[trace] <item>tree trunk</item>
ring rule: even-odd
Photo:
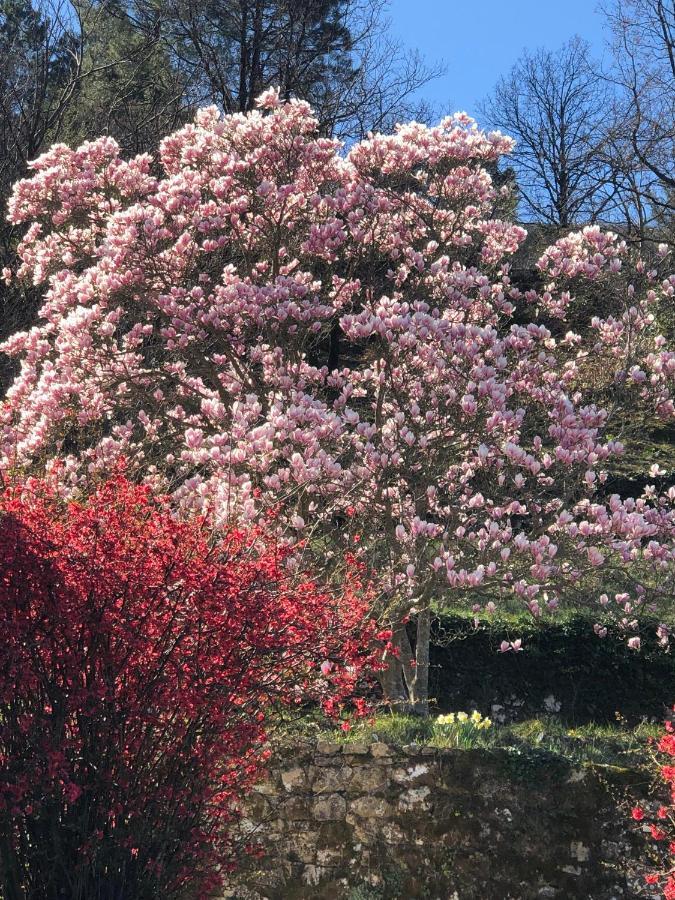
[[[250,54],[250,67],[248,97],[249,107],[251,108],[255,100],[263,88],[263,75],[261,61],[263,34],[263,0],[257,0],[255,5],[252,26],[252,39]]]
[[[249,58],[248,35],[248,19],[246,2],[240,2],[240,50],[239,73],[238,104],[239,111],[243,112],[249,109],[249,99],[247,87],[248,81]]]
[[[386,702],[393,711],[425,717],[429,715],[428,681],[429,677],[429,654],[431,614],[427,603],[419,610],[417,618],[415,654],[413,654],[405,623],[398,623],[393,630],[392,643],[398,652],[398,656],[390,655],[387,660],[387,669],[382,672],[380,678]]]
[[[380,673],[380,681],[386,702],[392,711],[403,713],[405,714],[410,712],[410,706],[403,671],[403,667],[399,659],[392,654],[387,659],[387,668]]]
[[[430,608],[426,605],[418,612],[415,657],[415,669],[413,694],[414,713],[425,717],[429,715],[429,663],[431,616]]]
[[[21,886],[21,867],[9,837],[10,831],[8,823],[2,822],[4,833],[0,840],[0,889],[5,900],[24,900],[25,894]]]

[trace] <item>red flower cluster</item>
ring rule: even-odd
[[[657,842],[668,842],[660,854],[664,861],[663,866],[657,871],[645,875],[645,882],[650,885],[661,885],[665,900],[675,900],[675,766],[668,761],[675,758],[675,729],[671,721],[665,721],[665,733],[655,744],[656,749],[653,756],[653,762],[657,779],[668,787],[670,801],[646,812],[641,806],[635,806],[631,811],[632,818],[641,823],[648,814],[654,821],[647,823],[645,827],[652,839]]]
[[[236,799],[258,774],[265,757],[266,726],[272,712],[283,704],[318,700],[337,711],[386,638],[366,616],[368,605],[356,576],[347,578],[339,596],[289,574],[281,551],[256,531],[231,531],[215,540],[199,522],[177,522],[165,503],[118,474],[83,504],[64,503],[42,483],[30,483],[0,496],[0,846],[0,896],[49,899],[207,897],[220,883],[222,869],[233,863],[234,849],[228,827],[236,813]]]

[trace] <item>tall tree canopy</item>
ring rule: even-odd
[[[147,33],[161,35],[176,66],[184,73],[192,96],[201,101],[216,102],[226,113],[250,110],[258,94],[270,87],[279,87],[283,96],[304,98],[313,105],[324,133],[358,138],[371,129],[388,127],[412,113],[425,110],[416,95],[420,88],[442,70],[425,66],[418,54],[406,51],[390,37],[386,18],[387,0],[184,0],[135,0],[131,13],[137,25]]]
[[[511,161],[515,169],[522,202],[522,213],[527,221],[542,222],[563,228],[592,221],[606,211],[612,199],[611,172],[604,156],[605,131],[603,125],[607,112],[608,93],[593,70],[587,44],[575,37],[557,51],[540,50],[534,53],[525,52],[509,73],[500,79],[492,95],[483,103],[482,111],[487,123],[502,129],[517,141]]]
[[[607,75],[616,89],[616,99],[610,129],[614,150],[613,161],[628,188],[624,215],[641,237],[652,236],[675,245],[675,3],[671,0],[614,0],[604,7],[612,30],[612,64]]]
[[[388,34],[384,0],[134,0],[1,0],[0,5],[0,207],[0,269],[14,261],[18,234],[3,216],[11,185],[26,173],[28,162],[57,140],[75,145],[104,133],[114,138],[125,155],[156,150],[161,138],[190,117],[198,104],[216,103],[225,112],[250,110],[259,91],[270,86],[281,86],[282,95],[309,99],[318,111],[322,133],[359,138],[373,128],[390,128],[396,120],[414,115],[424,118],[426,110],[417,99],[417,90],[440,70],[427,68],[417,54],[404,51]],[[30,286],[0,286],[0,337],[34,321],[37,300]],[[0,364],[0,386],[6,385],[13,371],[4,358]]]
[[[672,563],[675,558],[675,487],[655,481],[641,498],[624,497],[606,487],[630,440],[657,418],[672,422],[675,354],[659,328],[659,311],[673,303],[675,280],[664,261],[636,259],[619,236],[591,227],[561,239],[542,254],[536,285],[519,286],[509,266],[526,232],[495,214],[503,199],[489,172],[513,143],[500,133],[483,133],[465,116],[449,117],[433,128],[415,122],[355,144],[345,157],[337,141],[322,136],[308,104],[267,91],[254,112],[224,116],[213,106],[163,141],[157,162],[144,155],[125,162],[111,137],[72,150],[58,144],[34,164],[30,177],[17,185],[11,203],[12,219],[28,226],[15,277],[42,285],[41,325],[7,340],[2,349],[18,358],[22,368],[0,412],[2,454],[7,469],[50,470],[66,492],[81,490],[121,456],[133,472],[170,492],[179,511],[206,514],[216,523],[257,521],[272,509],[281,532],[303,537],[306,551],[330,567],[347,550],[360,556],[376,579],[401,652],[389,668],[389,695],[426,710],[429,630],[434,603],[517,603],[537,619],[581,598],[597,613],[599,631],[613,625],[639,643],[639,610],[672,595]],[[404,621],[412,613],[418,620],[417,659],[412,658]]]

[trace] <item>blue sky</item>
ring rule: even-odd
[[[416,48],[429,60],[445,60],[448,74],[425,88],[423,94],[444,112],[462,110],[476,116],[476,105],[492,88],[499,76],[509,70],[524,48],[533,49],[540,47],[555,49],[575,34],[589,41],[598,57],[602,57],[605,38],[603,15],[597,11],[597,0],[391,0],[390,11],[393,32],[407,47]]]

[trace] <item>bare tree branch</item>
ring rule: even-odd
[[[492,95],[482,103],[481,112],[488,124],[502,129],[518,141],[512,158],[521,195],[523,216],[564,228],[599,217],[608,210],[614,199],[614,185],[604,155],[604,135],[602,124],[606,111],[608,91],[595,75],[590,61],[588,44],[575,37],[556,52],[540,50],[532,54],[526,51],[508,75],[500,79]]]

